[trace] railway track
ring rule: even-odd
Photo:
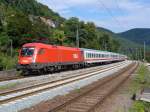
[[[35,94],[40,93],[47,90],[62,86],[63,85],[67,84],[80,80],[90,77],[94,75],[96,75],[100,73],[104,73],[103,72],[111,70],[115,68],[123,65],[123,63],[121,63],[121,64],[109,67],[110,68],[98,69],[94,72],[92,71],[88,73],[84,73],[77,76],[71,76],[73,77],[66,78],[59,80],[47,82],[42,83],[26,87],[17,89],[15,90],[9,91],[2,93],[0,93],[0,105],[6,104],[13,101],[24,98],[28,96],[31,96]]]
[[[32,74],[28,74],[28,76],[25,76],[17,75],[17,72],[14,70],[12,71],[1,71],[0,74],[0,82],[7,81],[15,80],[20,79],[30,78],[35,77],[41,76],[43,75],[38,75],[36,76]],[[89,71],[93,72],[92,71],[94,72],[96,70],[97,70],[97,68],[95,69],[94,67],[94,70],[92,66],[91,68],[86,68],[90,70],[87,70],[87,72]],[[85,71],[83,70],[85,69],[78,69],[82,71],[81,72]],[[69,76],[70,73],[66,73],[66,76],[68,74]],[[58,74],[56,73],[58,72],[54,73],[52,74]],[[101,65],[100,68],[103,68]],[[45,75],[49,75],[47,74],[42,74]],[[63,71],[60,73],[64,72],[66,71]],[[75,70],[74,72],[76,72]],[[16,74],[14,74],[15,72]],[[115,66],[115,63],[114,64]]]
[[[41,80],[44,80],[45,83],[49,83],[51,79],[51,82],[61,80],[59,79],[64,79],[78,76],[84,74],[82,75],[87,74],[98,71],[99,70],[106,69],[104,68],[112,67],[116,65],[120,64],[120,65],[124,63],[125,62],[121,62],[119,63],[115,63],[111,65],[106,65],[94,68],[85,69],[74,71],[70,72],[72,71],[61,73],[50,75],[37,76],[24,78],[18,79],[17,80],[5,81],[0,82],[0,86],[3,85],[7,85],[12,83],[10,82],[15,83],[15,82],[18,83],[30,82],[30,85],[35,85],[40,84]],[[4,92],[7,93],[7,89],[6,91],[0,91],[0,95],[3,95]],[[22,86],[22,90],[26,88],[31,87],[27,85],[23,87]],[[9,89],[9,93],[15,91],[13,90],[17,90],[15,88],[13,89],[11,89],[11,92]],[[55,79],[52,79],[53,76],[55,76]]]
[[[75,97],[73,97],[69,100],[53,108],[48,111],[51,112],[90,112],[94,111],[95,107],[97,106],[104,101],[105,98],[107,97],[115,91],[123,82],[127,80],[131,73],[132,74],[134,72],[138,65],[138,64],[133,63],[135,64],[132,64],[126,68],[120,71],[115,75],[113,75],[106,79],[107,80],[99,81],[95,82],[94,84],[85,91],[80,93],[80,94]]]

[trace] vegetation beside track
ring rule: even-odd
[[[148,67],[143,64],[141,64],[138,69],[137,74],[132,82],[131,87],[131,92],[132,94],[140,92],[140,90],[142,90],[144,88],[150,87],[150,79],[149,81],[150,77],[150,70],[149,72]],[[129,112],[150,112],[150,103],[145,102],[141,101],[134,101],[133,104],[129,110]]]
[[[8,70],[14,68],[16,64],[17,60],[17,56],[13,56],[13,57],[10,56],[6,53],[4,53],[0,52],[0,71],[3,70]]]
[[[2,86],[0,86],[0,90],[1,90],[7,89],[13,87],[19,84],[19,83],[16,82],[16,83],[7,84]]]

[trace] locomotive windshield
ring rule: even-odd
[[[27,47],[23,47],[25,48],[22,48],[21,52],[21,56],[32,56],[34,53],[34,49],[36,48]]]

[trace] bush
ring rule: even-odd
[[[8,56],[5,54],[4,53],[0,53],[0,70],[7,70],[15,68],[15,66],[17,61],[17,57],[16,56],[12,57]]]
[[[136,103],[135,101],[133,105],[130,109],[129,112],[149,112],[150,110],[150,103],[140,101],[136,101]]]

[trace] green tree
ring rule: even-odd
[[[99,36],[99,41],[101,51],[102,50],[107,50],[111,51],[111,40],[108,34],[103,34],[100,38]]]
[[[29,31],[30,36],[32,39],[31,38],[32,41],[45,42],[47,41],[48,44],[49,42],[48,38],[49,40],[49,37],[51,41],[52,39],[51,40],[52,36],[53,33],[52,28],[51,28],[39,19],[38,19],[33,22],[35,23],[32,23],[32,28],[30,32]]]
[[[16,12],[14,13],[10,12],[10,14],[8,11],[7,17],[7,21],[6,19],[7,23],[7,33],[10,38],[11,40],[12,38],[14,45],[12,46],[16,47],[24,43],[23,35],[26,34],[28,34],[30,32],[31,28],[31,23],[28,18],[29,17],[20,12]]]
[[[9,38],[7,34],[5,32],[1,32],[0,35],[0,51],[6,52],[8,48],[8,46],[10,42],[9,43]]]
[[[116,52],[118,52],[121,45],[120,44],[117,40],[112,39],[111,45],[112,43],[111,47],[112,45],[111,50],[111,51]]]
[[[65,39],[64,31],[62,31],[57,29],[53,31],[53,37],[57,42],[58,44],[63,45],[63,43]]]
[[[2,32],[3,28],[2,21],[0,19],[0,32]]]
[[[65,44],[67,44],[71,46],[76,46],[76,42],[75,44],[76,40],[75,42],[76,38],[76,33],[79,22],[79,20],[80,19],[73,17],[69,19],[64,22],[64,26],[63,27],[64,33],[66,37],[65,42]]]

